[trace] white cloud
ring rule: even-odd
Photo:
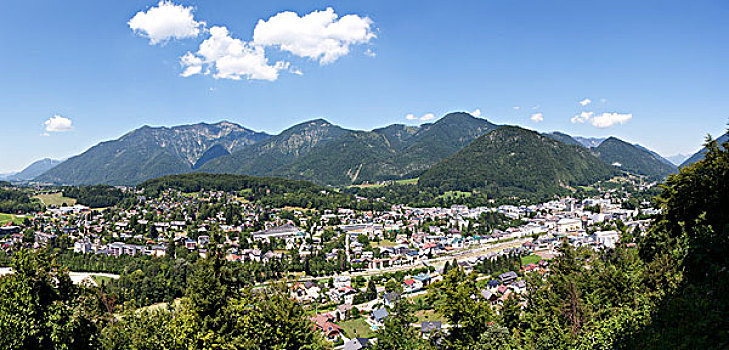
[[[591,124],[596,127],[601,128],[605,128],[610,127],[616,124],[624,124],[632,119],[632,114],[626,113],[627,114],[621,113],[611,112],[613,113],[603,113],[591,119]]]
[[[44,122],[45,130],[44,136],[48,136],[48,133],[53,132],[65,132],[73,130],[72,120],[56,114]]]
[[[574,116],[570,119],[571,123],[583,123],[587,121],[593,116],[594,112],[586,112],[584,111]]]
[[[480,117],[482,113],[481,113],[480,109],[475,109],[477,110],[472,111],[470,114],[475,117]]]
[[[253,42],[256,46],[266,47],[272,46],[291,53],[297,56],[318,60],[320,64],[332,63],[342,56],[348,54],[350,45],[365,43],[376,37],[372,30],[372,21],[367,17],[363,17],[353,14],[339,17],[331,7],[325,10],[312,12],[301,17],[294,12],[287,11],[278,13],[267,20],[259,20],[254,29]]]
[[[128,22],[129,27],[136,33],[149,39],[150,44],[160,44],[170,40],[195,37],[204,32],[206,38],[199,46],[197,52],[188,52],[179,59],[184,70],[179,75],[186,77],[200,74],[211,75],[217,79],[241,80],[241,78],[273,81],[278,79],[279,71],[288,71],[293,74],[302,75],[301,70],[291,68],[290,62],[280,61],[269,65],[266,53],[267,48],[277,48],[297,56],[316,60],[321,64],[330,63],[349,53],[351,45],[366,43],[377,37],[373,32],[373,22],[367,17],[361,17],[355,14],[346,15],[340,18],[331,7],[321,11],[314,11],[301,17],[293,12],[280,12],[266,20],[260,19],[254,29],[253,40],[247,41],[232,37],[226,26],[214,26],[207,30],[205,22],[195,20],[192,7],[178,5],[168,0],[163,0],[146,11],[139,11]],[[375,52],[367,48],[366,55],[374,57]]]
[[[601,103],[605,104],[607,101],[607,99],[605,98],[601,98],[600,101]]]
[[[428,113],[418,118],[422,121],[425,121],[434,119],[435,117],[433,113]]]
[[[192,12],[193,8],[175,4],[173,2],[164,0],[159,2],[156,7],[152,7],[145,12],[141,11],[137,12],[128,22],[129,27],[136,33],[149,39],[150,44],[153,45],[167,42],[171,39],[180,39],[194,37],[198,36],[205,23],[196,21],[195,20]]]
[[[431,120],[435,118],[435,115],[432,113],[427,113],[422,116],[417,116],[411,113],[409,114],[408,114],[404,117],[408,120],[415,120],[426,121]]]
[[[519,110],[520,108],[520,106],[516,106],[512,107],[514,110]]]
[[[209,29],[210,37],[201,43],[196,54],[189,52],[180,58],[180,63],[185,68],[181,75],[185,77],[201,73],[205,66],[205,74],[211,73],[216,80],[220,78],[238,80],[242,78],[275,81],[279,75],[279,71],[289,68],[289,62],[279,61],[273,65],[269,65],[263,47],[252,45],[241,40],[231,37],[227,28],[220,26],[215,26]]]
[[[375,52],[371,49],[368,48],[365,52],[365,55],[369,56],[367,57],[372,57],[372,58],[376,57],[376,52]]]
[[[534,106],[530,109],[534,110],[538,109],[540,106],[541,105],[536,105]]]
[[[592,101],[588,98],[586,98],[580,101],[577,102],[582,106],[585,106],[591,103]]]
[[[543,121],[543,113],[535,113],[531,115],[530,119],[535,122],[539,123],[539,122]]]

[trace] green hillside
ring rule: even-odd
[[[355,184],[414,177],[439,161],[456,152],[495,126],[484,119],[476,118],[466,113],[450,113],[436,122],[417,126],[406,126],[398,124],[370,131],[354,131],[342,129],[323,120],[317,120],[297,125],[263,142],[243,148],[229,156],[221,157],[207,163],[199,170],[206,172],[244,174],[260,176],[281,176],[289,178],[309,180],[322,185],[344,186]]]
[[[419,179],[419,186],[440,188],[442,190],[453,190],[468,191],[476,189],[494,197],[516,196],[555,193],[563,191],[570,186],[585,184],[610,177],[615,171],[595,157],[584,147],[568,145],[532,131],[512,126],[504,126],[482,136],[460,151],[426,171]]]
[[[597,156],[603,161],[608,164],[614,164],[619,168],[624,170],[658,179],[663,179],[669,174],[677,171],[676,166],[649,151],[621,140],[614,137],[610,137],[593,149]]]

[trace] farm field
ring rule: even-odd
[[[5,225],[9,223],[11,223],[15,225],[23,223],[24,217],[15,215],[13,214],[8,214],[0,213],[0,225]]]
[[[54,206],[59,207],[65,204],[70,206],[76,204],[76,199],[67,197],[63,197],[63,195],[60,191],[55,193],[47,194],[41,194],[34,197],[41,200],[45,206]]]

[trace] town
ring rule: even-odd
[[[312,322],[333,345],[349,350],[367,348],[398,300],[405,297],[416,305],[417,322],[412,323],[424,339],[450,326],[428,304],[427,295],[449,269],[458,268],[475,275],[482,296],[497,313],[508,301],[524,308],[528,275],[544,276],[550,272],[550,261],[557,255],[559,246],[565,243],[598,251],[613,249],[619,244],[636,246],[631,239],[644,233],[657,211],[645,200],[634,206],[631,193],[614,184],[623,181],[639,191],[648,191],[656,185],[638,177],[626,176],[613,179],[613,185],[602,188],[597,195],[583,198],[563,197],[537,204],[470,207],[456,204],[446,208],[414,207],[394,203],[388,210],[323,209],[288,207],[274,208],[247,200],[236,192],[205,190],[188,193],[168,187],[152,198],[134,187],[118,188],[133,200],[133,205],[92,208],[80,204],[61,206],[49,205],[44,212],[15,216],[13,221],[0,228],[0,244],[7,254],[21,247],[61,251],[63,255],[102,259],[177,259],[206,258],[212,249],[219,250],[228,264],[255,265],[260,273],[251,274],[252,288],[276,281],[285,281],[293,298],[308,310]],[[120,278],[120,274],[85,265],[73,281],[94,286]],[[148,299],[138,305],[162,304],[166,301]],[[63,196],[59,191],[42,189],[47,196]],[[12,273],[8,268],[0,273]]]

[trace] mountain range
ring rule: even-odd
[[[166,175],[196,172],[273,176],[307,180],[323,185],[339,186],[420,177],[426,183],[438,183],[433,174],[446,174],[448,168],[464,170],[454,165],[460,162],[479,169],[482,163],[500,166],[481,174],[490,179],[495,172],[510,173],[514,164],[504,160],[496,163],[482,154],[503,158],[504,154],[498,150],[500,144],[518,154],[510,140],[516,135],[501,135],[507,131],[519,136],[530,150],[530,154],[522,154],[520,166],[527,171],[545,171],[541,164],[523,164],[543,162],[559,154],[551,163],[557,169],[575,169],[569,175],[560,170],[548,174],[534,186],[541,187],[548,180],[566,186],[583,182],[607,174],[605,166],[620,163],[620,169],[660,178],[675,169],[668,166],[670,162],[642,147],[615,139],[579,138],[562,133],[538,134],[535,140],[533,132],[513,127],[497,125],[463,112],[448,113],[436,122],[413,126],[395,124],[369,131],[343,129],[323,119],[312,120],[295,125],[276,135],[253,131],[233,123],[199,124],[170,127],[143,127],[126,134],[119,139],[100,143],[79,155],[72,157],[35,178],[37,182],[75,185],[88,184],[134,185],[146,180]],[[523,174],[513,180],[532,181]],[[484,141],[484,135],[491,135],[491,142]],[[595,169],[594,173],[586,170],[584,166]],[[454,182],[444,178],[442,184]]]
[[[230,122],[221,122],[216,124],[208,124],[204,123],[171,127],[154,127],[146,126],[128,133],[116,140],[99,143],[81,154],[70,158],[36,178],[35,181],[73,185],[88,184],[134,185],[148,179],[173,174],[178,174],[192,171],[194,166],[201,166],[200,161],[210,157],[208,151],[214,146],[219,145],[229,152],[257,143],[271,136],[264,133],[252,131]]]
[[[369,182],[414,177],[431,166],[464,147],[478,137],[497,126],[483,119],[476,118],[466,113],[451,113],[434,123],[412,126],[397,124],[370,131],[356,131],[343,129],[321,119],[299,124],[258,144],[218,158],[202,167],[200,171],[219,173],[231,173],[264,176],[282,176],[290,178],[309,180],[317,183],[340,186],[363,182]]]
[[[61,160],[56,160],[48,158],[45,158],[34,162],[22,170],[18,172],[4,174],[0,174],[0,180],[3,180],[16,182],[29,181],[34,179],[62,162]]]

